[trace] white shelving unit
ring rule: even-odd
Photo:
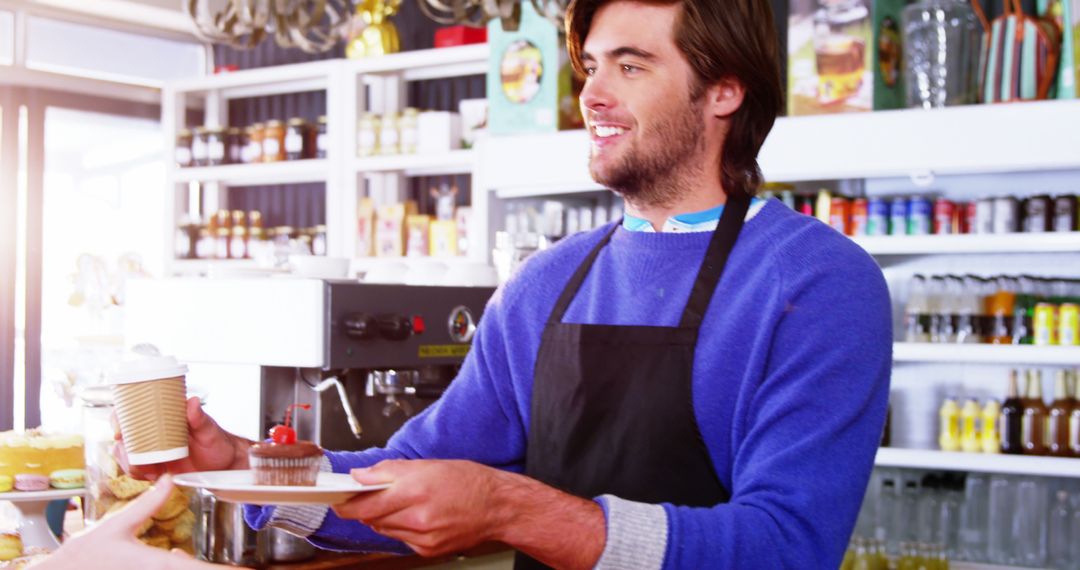
[[[1040,253],[1080,252],[1080,232],[1060,233],[931,235],[925,236],[864,236],[852,239],[871,255],[902,255]]]
[[[400,201],[403,178],[418,175],[473,174],[476,168],[476,153],[469,149],[431,155],[400,155],[357,158],[355,125],[359,116],[368,109],[377,112],[399,111],[406,106],[405,87],[407,82],[487,73],[488,45],[484,44],[438,49],[414,51],[355,61],[333,60],[256,69],[171,82],[163,88],[163,121],[170,166],[177,131],[183,127],[187,108],[204,107],[207,124],[228,125],[227,102],[232,99],[317,91],[326,92],[328,154],[326,159],[192,168],[169,167],[167,184],[175,199],[167,201],[165,224],[170,256],[179,212],[187,212],[198,206],[195,200],[181,201],[181,191],[198,183],[204,213],[223,207],[224,187],[324,182],[326,186],[327,235],[329,255],[355,257],[356,199],[366,186],[377,204]],[[245,267],[244,261],[174,261],[165,268],[168,274],[206,273],[211,266]],[[378,264],[379,260],[354,260],[365,268]],[[482,211],[487,198],[482,195],[473,209]],[[487,259],[478,246],[476,258],[482,263]]]
[[[1015,455],[968,453],[892,448],[880,448],[874,461],[877,467],[892,467],[915,468],[933,470],[968,471],[1020,475],[1030,475],[1072,478],[1080,478],[1080,459]]]
[[[958,363],[1065,366],[1080,366],[1080,347],[1061,346],[1008,345],[908,343],[894,343],[893,356],[895,362]]]

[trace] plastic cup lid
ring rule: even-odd
[[[139,345],[124,360],[114,365],[107,376],[110,384],[124,384],[171,378],[186,375],[188,368],[185,364],[180,363],[175,357],[160,355],[156,348]]]

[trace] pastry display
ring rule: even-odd
[[[291,414],[294,408],[311,409],[309,404],[293,404],[286,411],[285,424],[274,426],[269,433],[271,441],[254,444],[249,448],[249,462],[254,473],[256,485],[291,486],[315,486],[323,453],[319,446],[309,441],[297,441],[296,431],[291,426]]]
[[[51,434],[38,430],[29,430],[24,432],[9,431],[0,433],[0,475],[8,475],[31,474],[48,476],[53,471],[65,469],[81,469],[85,467],[83,440],[82,435]]]
[[[0,534],[0,561],[10,561],[23,555],[23,546],[20,535],[16,533],[4,532]]]

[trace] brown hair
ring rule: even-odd
[[[724,143],[719,166],[722,186],[727,193],[740,192],[752,194],[760,187],[763,177],[757,162],[757,155],[783,104],[779,62],[779,45],[769,0],[632,0],[648,4],[670,5],[679,4],[683,8],[675,23],[674,40],[694,70],[700,87],[723,79],[734,78],[744,86],[745,94],[741,107],[731,116],[730,128]],[[567,10],[565,22],[568,52],[573,66],[578,73],[584,73],[581,60],[582,48],[595,14],[601,6],[616,0],[573,0]]]

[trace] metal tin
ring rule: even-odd
[[[867,218],[866,235],[875,236],[889,235],[889,227],[890,207],[888,202],[881,198],[870,198],[867,203]]]
[[[1041,233],[1051,231],[1053,224],[1054,204],[1048,195],[1039,195],[1028,198],[1024,203],[1023,231],[1030,233]]]
[[[992,233],[1000,234],[1013,233],[1017,232],[1019,228],[1019,217],[1020,209],[1019,202],[1016,198],[1009,196],[993,198]]]
[[[829,225],[838,231],[846,235],[851,235],[851,205],[848,199],[840,196],[836,196],[831,199],[829,214]]]
[[[1058,344],[1063,345],[1080,345],[1080,305],[1073,303],[1062,303],[1058,309]]]
[[[1046,346],[1049,345],[1056,345],[1058,340],[1058,333],[1057,318],[1058,306],[1048,303],[1038,303],[1035,307],[1032,325],[1033,331],[1033,344]]]
[[[987,234],[994,233],[994,218],[995,204],[993,198],[980,198],[975,203],[975,218],[971,226],[972,233],[981,234]]]
[[[932,227],[932,219],[933,207],[927,198],[916,196],[911,198],[909,206],[907,230],[907,235],[930,235]]]
[[[801,195],[796,197],[796,211],[802,214],[810,216],[814,216],[814,196]]]
[[[907,232],[907,220],[909,213],[909,200],[905,197],[896,197],[890,202],[889,213],[889,235],[905,235]]]
[[[954,202],[943,198],[939,198],[934,202],[933,233],[937,235],[959,233],[958,228],[954,227],[954,217],[956,216],[957,206]]]
[[[867,235],[868,223],[868,200],[865,198],[857,198],[851,201],[851,230],[850,235],[858,236]]]
[[[972,201],[964,203],[962,208],[958,208],[958,213],[961,219],[961,233],[975,233],[975,229],[977,221],[978,206],[976,201]]]
[[[1058,232],[1069,232],[1077,230],[1077,200],[1075,196],[1069,195],[1055,197],[1054,204],[1054,224],[1053,231]]]

